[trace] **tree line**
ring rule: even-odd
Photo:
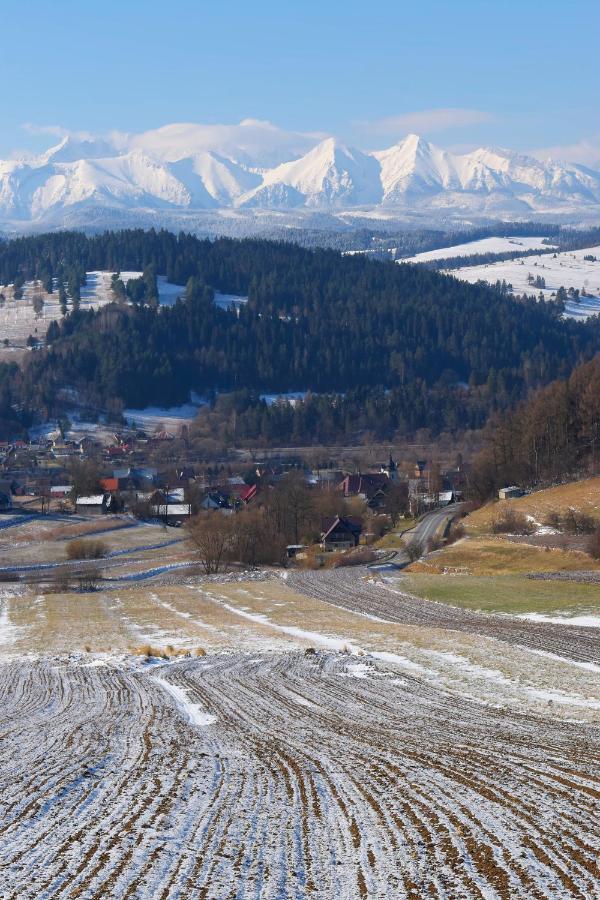
[[[267,410],[255,398],[240,411],[239,426],[251,437],[273,431],[280,436],[309,429],[315,421],[323,432],[347,430],[367,409],[366,427],[378,426],[385,434],[417,428],[452,429],[463,423],[479,426],[491,412],[517,402],[532,389],[570,373],[575,364],[592,356],[600,344],[600,321],[560,321],[554,304],[509,297],[506,292],[482,284],[470,285],[423,268],[339,255],[335,252],[261,240],[201,240],[190,235],[156,231],[128,230],[89,237],[77,232],[42,235],[0,243],[0,281],[71,275],[69,291],[91,270],[139,270],[144,274],[125,290],[117,277],[112,285],[115,302],[97,311],[83,311],[72,304],[67,314],[49,328],[47,349],[29,355],[22,369],[0,367],[0,417],[56,414],[64,387],[76,392],[82,402],[118,414],[123,407],[168,406],[185,401],[191,389],[201,394],[309,391],[328,399],[312,398],[292,413],[283,409]],[[156,305],[157,274],[182,287],[184,298],[167,308]],[[249,297],[238,311],[220,309],[213,302],[215,290]]]
[[[556,483],[587,472],[597,473],[600,466],[600,353],[594,359],[575,368],[569,378],[557,380],[533,393],[527,400],[503,415],[492,418],[485,430],[485,445],[475,463],[471,479],[473,493],[481,499],[490,498],[502,486],[515,483],[528,487]]]

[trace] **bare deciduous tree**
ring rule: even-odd
[[[253,566],[282,563],[285,559],[286,553],[286,543],[285,538],[277,529],[275,524],[264,507],[254,509],[245,509],[236,516],[233,523],[232,552],[236,559],[245,564]]]
[[[405,550],[411,563],[417,560],[424,554],[425,550],[423,543],[418,540],[409,540],[405,542]]]
[[[197,554],[205,574],[209,575],[218,573],[227,557],[228,553],[231,549],[233,533],[233,523],[231,517],[219,512],[206,512],[193,517],[187,526],[187,532],[196,549]]]
[[[391,526],[395,528],[400,517],[408,511],[408,492],[405,485],[401,485],[392,483],[386,493],[385,508],[390,518]]]

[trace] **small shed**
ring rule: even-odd
[[[183,520],[188,519],[191,515],[191,505],[179,503],[162,504],[152,505],[152,514],[171,525],[181,524]]]
[[[53,499],[63,499],[69,495],[72,489],[72,485],[68,484],[63,484],[59,485],[52,485],[50,488],[50,494]]]
[[[524,491],[519,487],[514,485],[506,487],[500,489],[498,493],[499,499],[505,500],[510,499],[514,499],[520,497],[524,495]]]
[[[306,545],[300,544],[289,544],[286,548],[286,554],[288,559],[292,559],[303,553],[306,549]]]
[[[95,516],[104,514],[107,508],[106,503],[106,499],[104,494],[97,494],[99,495],[81,496],[76,499],[76,510],[78,514],[89,516]]]

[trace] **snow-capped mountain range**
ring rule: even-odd
[[[169,214],[218,210],[324,211],[338,215],[354,212],[367,216],[403,214],[414,210],[434,216],[456,213],[519,217],[539,213],[600,213],[600,172],[567,162],[543,161],[513,151],[483,148],[464,154],[450,153],[413,134],[386,150],[367,152],[348,147],[331,137],[290,133],[264,122],[247,120],[235,126],[171,125],[141,134],[79,139],[68,136],[40,156],[0,161],[0,225],[37,225],[69,223],[76,212],[81,216],[104,211],[127,218],[152,212],[168,220]]]

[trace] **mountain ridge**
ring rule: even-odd
[[[67,219],[83,210],[171,214],[220,210],[318,211],[340,214],[354,210],[373,215],[418,212],[434,216],[454,213],[490,215],[581,212],[600,213],[600,172],[577,164],[538,159],[515,151],[482,147],[468,153],[452,153],[413,133],[384,151],[362,151],[328,136],[291,134],[259,120],[246,120],[236,126],[171,125],[138,135],[115,134],[106,138],[68,136],[37,157],[0,161],[0,224],[19,222],[42,225]]]

